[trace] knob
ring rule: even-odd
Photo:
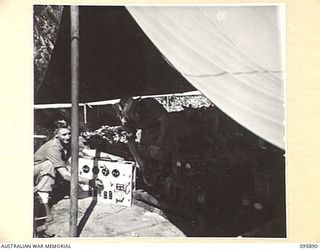
[[[99,169],[96,165],[95,168],[94,166],[92,170],[93,174],[97,175],[99,173]]]

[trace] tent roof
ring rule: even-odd
[[[80,98],[80,102],[88,102],[119,98],[130,95],[145,95],[174,93],[195,90],[193,86],[189,83],[166,61],[158,50],[140,28],[125,7],[111,6],[87,7],[80,9]],[[70,26],[69,7],[65,7],[62,16],[59,32],[53,53],[43,81],[37,92],[35,87],[34,104],[52,103],[67,103],[71,101],[70,48]]]

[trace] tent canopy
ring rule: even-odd
[[[80,101],[85,102],[119,98],[125,96],[173,93],[198,89],[219,107],[223,111],[239,123],[259,136],[281,148],[284,148],[284,90],[281,54],[281,30],[279,18],[279,7],[229,7],[213,6],[143,7],[131,6],[126,8],[122,7],[80,7]],[[42,85],[35,92],[35,103],[70,102],[70,22],[67,9],[65,9],[55,49]]]
[[[136,23],[125,7],[106,6],[92,7],[79,7],[80,35],[80,102],[88,102],[114,99],[129,95],[137,96],[141,95],[164,94],[195,90],[195,88],[165,61],[161,54]],[[41,86],[35,86],[34,104],[65,103],[71,103],[71,84],[70,51],[71,47],[70,40],[70,9],[65,6],[62,16],[58,35],[54,50],[48,68]]]

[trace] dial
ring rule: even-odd
[[[110,172],[109,169],[105,168],[103,170],[102,168],[102,173],[104,176],[108,176]]]
[[[84,165],[82,168],[82,169],[84,173],[88,173],[90,170],[90,169],[88,165]]]
[[[115,177],[118,177],[120,174],[119,170],[115,169],[112,171],[112,175]]]

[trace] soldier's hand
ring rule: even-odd
[[[141,169],[142,171],[144,169],[144,165],[142,160],[140,159],[136,159],[137,168]]]

